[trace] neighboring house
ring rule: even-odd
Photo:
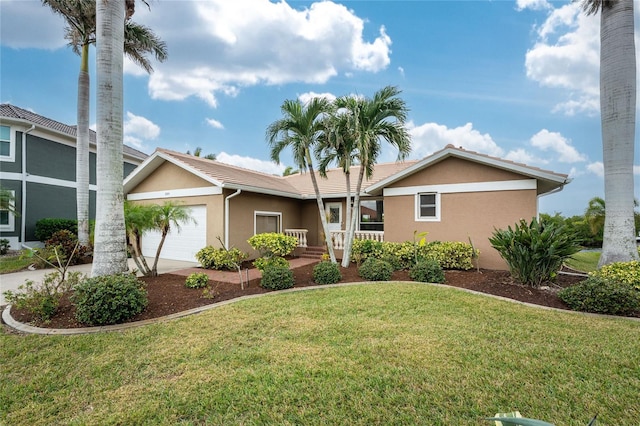
[[[379,164],[375,166],[374,176],[363,185],[362,200],[357,237],[399,242],[413,240],[414,232],[428,231],[427,240],[472,242],[480,251],[480,267],[506,270],[506,265],[488,241],[495,228],[506,228],[523,218],[529,220],[538,214],[538,197],[561,190],[570,180],[564,175],[449,146],[419,161]],[[179,236],[166,240],[161,256],[171,259],[194,260],[195,252],[207,245],[219,246],[218,237],[228,246],[251,252],[246,240],[257,232],[284,232],[298,237],[302,247],[324,245],[324,239],[311,179],[304,173],[281,177],[257,172],[159,148],[125,179],[124,185],[128,200],[149,203],[162,203],[169,200],[180,202],[190,207],[196,222],[182,226]],[[346,195],[344,175],[340,169],[329,170],[327,179],[318,179],[334,244],[341,256]],[[150,256],[155,252],[159,236],[155,234],[144,234],[143,251]],[[352,168],[351,179],[354,193],[359,166]]]
[[[7,211],[0,212],[0,238],[9,240],[12,248],[19,248],[21,244],[32,244],[37,241],[34,234],[36,222],[43,218],[76,218],[76,127],[63,124],[21,108],[8,104],[0,104],[0,186],[12,192],[15,197],[15,207],[20,216],[15,216]],[[95,218],[96,172],[96,134],[91,130],[90,135],[90,217]],[[123,177],[133,171],[148,155],[124,145],[123,156]]]

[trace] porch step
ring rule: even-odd
[[[326,253],[325,248],[322,246],[310,246],[306,248],[306,250],[300,256],[300,257],[305,258],[317,259],[321,259],[324,253],[325,254]]]

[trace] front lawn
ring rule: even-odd
[[[640,419],[640,322],[543,310],[441,287],[418,284],[379,283],[274,295],[240,302],[177,321],[120,332],[70,337],[0,334],[0,423],[10,425],[37,424],[303,424],[307,425],[358,424],[492,425],[479,419],[500,412],[518,410],[524,415],[564,425],[584,425],[598,412],[599,425],[632,425]]]
[[[0,257],[0,274],[4,274],[8,273],[17,272],[26,269],[29,265],[33,263],[33,258],[22,258],[21,255],[16,255],[14,256],[6,256]]]
[[[575,270],[581,271],[586,273],[591,272],[597,270],[597,267],[601,252],[597,251],[582,251],[572,255],[572,256],[565,261],[566,265]]]

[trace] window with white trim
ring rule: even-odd
[[[440,193],[418,193],[416,196],[416,221],[440,221]]]
[[[266,233],[270,233],[272,232],[277,233],[281,232],[282,213],[278,212],[254,211],[254,234]]]
[[[15,155],[15,142],[13,133],[11,127],[4,125],[0,125],[0,161],[14,161]]]
[[[15,215],[8,209],[0,209],[0,231],[14,231],[15,227]],[[15,208],[14,201],[10,201],[10,206],[13,210]],[[10,193],[12,198],[15,197],[15,191],[6,191]]]
[[[362,200],[360,204],[359,227],[359,231],[384,231],[384,222],[383,199],[376,199],[374,200]]]

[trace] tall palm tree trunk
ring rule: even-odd
[[[85,43],[82,47],[81,60],[81,65],[78,80],[77,119],[76,152],[76,181],[77,183],[76,194],[78,239],[81,245],[89,246],[89,178],[90,174],[89,167],[89,141],[90,135],[89,131],[90,87],[90,82],[88,61],[89,53],[89,44]]]
[[[360,195],[365,173],[365,166],[361,164],[360,166],[354,199],[351,222],[348,227],[349,231],[347,236],[343,254],[342,265],[345,268],[349,266],[350,262],[351,251],[355,235],[356,219],[360,210]]]
[[[346,202],[345,229],[345,243],[343,253],[343,257],[341,265],[344,267],[348,266],[350,262],[350,256],[349,249],[350,245],[349,240],[351,233],[350,231],[352,227],[351,220],[352,222],[352,216],[354,211],[351,200],[350,173],[349,171],[345,172],[346,194],[347,195]]]
[[[602,254],[599,262],[599,266],[618,261],[638,260],[634,231],[634,191],[633,170],[636,104],[636,60],[635,53],[633,0],[620,0],[605,3],[601,11],[601,31],[600,96],[601,110],[606,211]]]
[[[123,55],[124,37],[125,5],[123,1],[97,0],[97,7],[97,148],[97,183],[98,189],[96,205],[96,223],[94,257],[92,272],[93,276],[116,274],[126,272],[128,268],[127,263],[124,213],[123,176]]]
[[[317,180],[310,155],[307,152],[307,165],[310,175],[316,196],[317,202],[326,243],[329,256],[332,263],[336,263],[336,259],[333,244],[326,217],[324,204],[319,189],[318,185]]]

